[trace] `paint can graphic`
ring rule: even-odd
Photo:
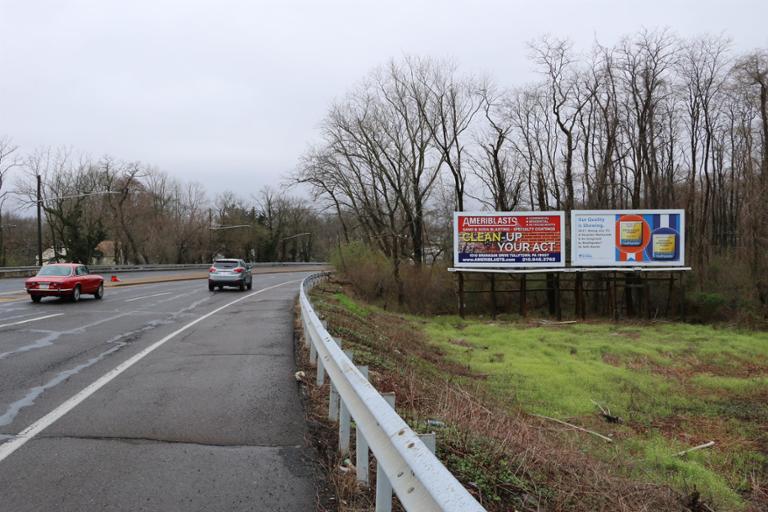
[[[643,222],[638,220],[623,220],[619,222],[620,236],[620,245],[628,247],[637,247],[642,245],[643,241]]]
[[[668,227],[661,227],[654,231],[651,238],[652,251],[651,256],[653,260],[662,260],[660,261],[676,260],[678,252],[678,233],[674,230]]]

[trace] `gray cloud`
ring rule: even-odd
[[[119,158],[149,162],[178,177],[203,183],[212,194],[230,188],[245,196],[266,184],[277,184],[280,174],[290,170],[307,143],[315,138],[317,126],[333,98],[341,96],[369,70],[392,57],[408,54],[453,57],[465,71],[492,76],[502,85],[514,86],[534,79],[524,43],[545,33],[573,38],[579,48],[588,49],[595,38],[607,45],[642,27],[669,27],[684,37],[706,32],[731,35],[736,50],[768,45],[765,27],[755,21],[768,18],[768,4],[764,0],[740,1],[501,1],[417,1],[405,2],[333,1],[318,2],[70,1],[0,2],[0,134],[7,134],[26,150],[48,145],[63,145],[96,156],[107,153]],[[245,189],[238,185],[244,178],[250,184]]]

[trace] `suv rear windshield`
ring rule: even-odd
[[[224,269],[228,269],[235,268],[239,266],[239,262],[235,260],[218,260],[220,261],[215,261],[213,266],[216,268]]]
[[[68,266],[61,266],[52,265],[41,268],[37,275],[40,276],[54,276],[63,277],[68,276],[72,273],[72,268]]]

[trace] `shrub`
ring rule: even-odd
[[[694,318],[704,322],[711,321],[720,321],[729,318],[729,309],[727,306],[728,300],[722,293],[708,292],[694,292],[688,295],[688,304],[691,316]]]
[[[383,253],[360,242],[353,242],[338,247],[331,254],[330,261],[337,270],[339,274],[349,281],[357,293],[369,300],[376,301],[383,298],[392,290],[392,267],[389,261]]]
[[[403,285],[403,304],[398,304],[397,287],[393,271],[393,263],[380,251],[358,241],[339,246],[331,255],[330,261],[342,277],[349,282],[359,296],[389,309],[394,308],[413,313],[424,314],[453,313],[456,308],[453,275],[447,272],[447,267],[441,264],[418,266],[407,260],[400,261],[400,274]]]

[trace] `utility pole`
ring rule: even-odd
[[[41,177],[38,173],[37,178],[37,245],[38,261],[38,265],[43,266],[42,233],[42,224],[41,217],[42,201],[41,194],[42,184]]]
[[[6,253],[4,235],[4,230],[2,212],[2,206],[0,203],[0,266],[6,266]]]
[[[208,207],[208,252],[209,260],[213,263],[214,258],[212,246],[213,234],[213,220],[212,209]]]

